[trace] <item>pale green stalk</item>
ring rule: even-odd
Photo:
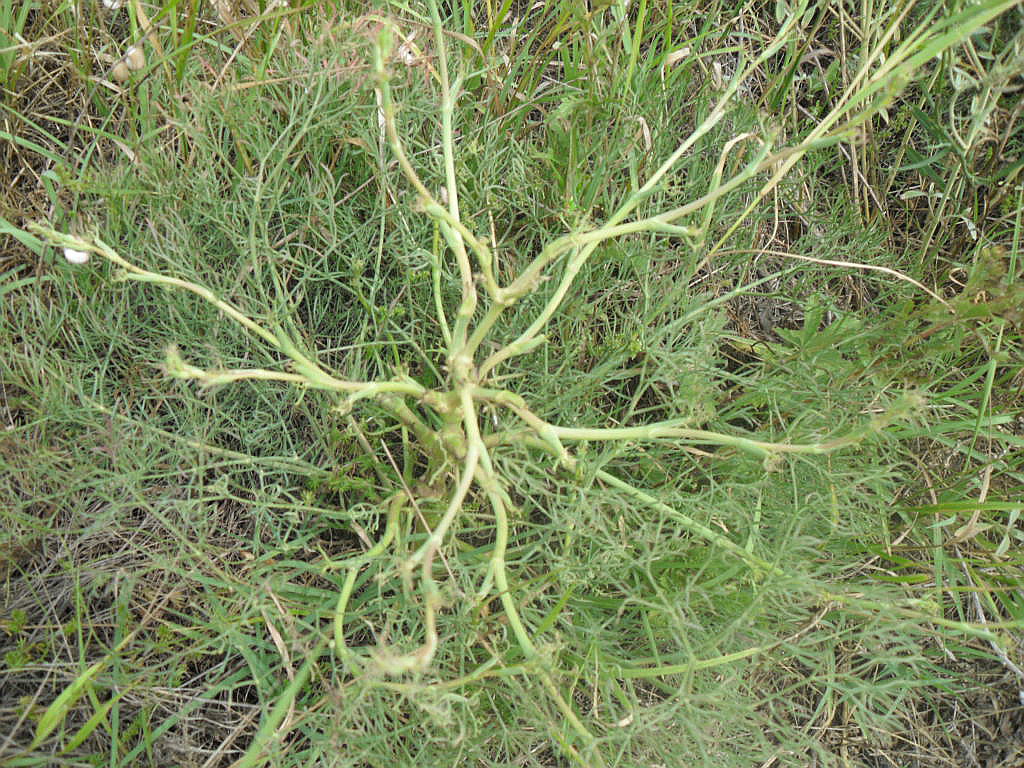
[[[223,369],[205,370],[185,363],[172,347],[166,354],[166,370],[168,375],[183,380],[198,380],[203,386],[212,387],[243,380],[267,380],[278,381],[325,390],[352,394],[358,398],[363,398],[392,393],[416,396],[423,394],[424,388],[405,382],[357,382],[340,380],[323,373],[315,378],[305,374],[294,374],[261,369]]]
[[[480,457],[480,442],[469,440],[466,454],[459,483],[452,495],[445,513],[426,540],[409,559],[408,566],[412,567],[420,563],[433,554],[443,541],[447,532],[456,518],[471,487]]]
[[[756,646],[732,653],[706,659],[695,660],[678,664],[669,664],[656,667],[635,667],[621,666],[609,670],[609,674],[614,677],[624,679],[647,679],[672,675],[687,674],[696,671],[713,668],[756,656],[778,647],[778,642],[764,646]]]
[[[436,313],[438,317],[440,328],[446,347],[450,349],[452,344],[452,335],[448,324],[442,297],[441,282],[441,257],[439,237],[440,233],[440,222],[435,221],[434,239],[431,257],[432,287]]]
[[[348,647],[345,640],[345,617],[348,605],[359,571],[359,567],[352,567],[348,569],[336,606],[333,625],[334,649],[339,659],[348,666],[352,666],[353,675],[358,672],[353,653]]]
[[[635,441],[671,439],[682,439],[690,442],[729,446],[764,457],[776,453],[820,455],[833,452],[843,447],[857,443],[865,437],[863,432],[820,443],[795,444],[760,441],[711,431],[669,426],[669,422],[644,426],[617,428],[570,428],[544,423],[544,429],[559,440],[576,441],[603,441],[612,440]]]
[[[384,51],[379,40],[374,47],[374,69],[377,79],[377,86],[381,102],[380,108],[389,144],[406,178],[421,197],[424,211],[441,223],[446,224],[450,229],[450,233],[441,232],[448,237],[455,233],[471,247],[476,254],[481,264],[491,264],[492,260],[489,248],[482,242],[456,217],[440,203],[423,183],[413,167],[406,154],[395,124],[395,109],[384,61]],[[449,103],[449,128],[451,115],[451,107]]]
[[[690,203],[653,216],[623,224],[614,224],[615,216],[603,227],[588,232],[566,235],[551,242],[541,254],[506,290],[507,297],[518,298],[527,293],[539,282],[543,268],[562,253],[575,247],[579,249],[568,264],[558,287],[540,314],[528,328],[514,340],[485,360],[480,367],[480,379],[484,378],[493,368],[511,357],[525,353],[536,347],[539,342],[537,336],[559,308],[580,270],[598,245],[607,240],[625,235],[646,232],[657,232],[690,237],[699,236],[701,230],[675,225],[673,221],[701,209],[733,191],[775,161],[775,157],[767,157],[771,145],[764,142],[757,155],[739,174]]]
[[[447,49],[436,0],[428,0],[433,24],[438,61],[437,71],[440,79],[441,89],[440,111],[442,127],[441,135],[449,214],[453,220],[461,222],[458,199],[458,188],[455,169],[453,142],[453,112],[457,96],[454,92],[449,79]],[[449,356],[453,356],[464,346],[468,325],[476,309],[476,294],[472,271],[462,237],[457,230],[451,231],[450,236],[442,225],[442,231],[455,252],[462,283],[462,301],[459,308],[453,333],[453,341],[449,349]],[[481,265],[489,271],[489,263]],[[459,87],[457,79],[455,90]]]
[[[475,355],[477,349],[487,338],[507,305],[502,302],[492,301],[481,321],[475,326],[465,346],[465,353],[471,356]],[[485,377],[486,373],[481,370],[477,377],[480,381]]]
[[[872,422],[842,437],[818,443],[781,443],[761,441],[734,435],[685,427],[686,420],[674,420],[632,427],[608,428],[584,428],[564,427],[544,421],[514,397],[502,397],[500,392],[487,397],[490,401],[508,407],[529,426],[530,431],[507,431],[488,435],[485,445],[504,445],[516,443],[523,436],[536,435],[563,461],[568,457],[561,441],[641,441],[675,439],[698,443],[729,446],[764,457],[779,453],[786,454],[819,455],[830,453],[861,441],[880,426],[884,420]]]
[[[275,348],[281,347],[277,338],[270,330],[261,326],[229,303],[217,298],[209,289],[197,284],[145,270],[125,260],[111,247],[98,238],[90,240],[62,233],[43,225],[32,223],[29,228],[55,245],[80,251],[96,253],[127,271],[123,278],[143,282],[149,282],[183,289],[196,294],[216,307],[222,312]]]
[[[362,555],[344,562],[330,561],[324,564],[324,572],[347,566],[348,571],[335,608],[333,632],[334,650],[340,660],[347,664],[354,663],[353,653],[346,645],[344,633],[345,614],[360,568],[383,553],[394,539],[397,531],[400,513],[409,497],[403,492],[393,497],[388,506],[388,517],[384,534],[381,539]]]
[[[452,219],[451,214],[436,200],[432,198],[423,201],[423,210],[429,215],[436,219],[445,223],[459,234],[475,253],[480,264],[489,266],[485,272],[485,286],[495,301],[502,301],[503,290],[497,284],[490,269],[493,260],[490,248],[460,221]]]
[[[385,396],[380,399],[381,405],[389,411],[404,425],[412,431],[416,436],[431,462],[433,471],[438,471],[444,464],[448,451],[457,452],[456,446],[446,444],[438,432],[432,429],[409,407],[405,401],[396,396]]]

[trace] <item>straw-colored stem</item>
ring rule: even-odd
[[[763,457],[778,453],[783,454],[821,455],[829,453],[860,441],[865,436],[860,432],[820,443],[782,443],[763,441],[712,431],[673,426],[671,422],[642,426],[618,428],[570,428],[544,423],[545,430],[560,440],[573,442],[586,441],[639,441],[676,439],[696,443],[729,446]]]

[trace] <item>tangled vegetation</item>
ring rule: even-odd
[[[987,462],[980,501],[957,496],[885,510],[908,489],[908,446],[972,431],[971,461],[981,439],[1013,446],[1013,414],[992,409],[994,394],[1017,377],[1001,349],[1018,345],[1017,241],[986,240],[959,294],[882,258],[861,202],[879,182],[854,169],[851,199],[828,193],[831,157],[895,151],[878,136],[911,114],[927,129],[926,113],[904,106],[938,61],[1006,20],[1014,2],[981,2],[954,11],[903,4],[817,79],[800,74],[833,19],[827,4],[777,4],[775,31],[696,55],[710,28],[656,56],[653,10],[620,6],[573,17],[572,2],[528,32],[505,33],[510,1],[473,35],[429,1],[424,20],[414,8],[364,15],[341,31],[326,23],[302,54],[288,53],[280,38],[301,39],[299,8],[267,9],[263,57],[243,36],[207,94],[193,92],[177,117],[138,127],[130,165],[87,163],[55,180],[77,197],[62,220],[5,227],[30,252],[64,254],[58,275],[3,290],[37,289],[3,320],[12,337],[12,382],[37,446],[4,449],[17,480],[10,541],[40,547],[30,530],[68,519],[79,543],[133,515],[146,542],[105,576],[75,577],[73,615],[54,636],[77,637],[79,670],[36,702],[23,696],[9,765],[35,765],[92,751],[114,764],[168,764],[155,747],[169,730],[182,742],[190,711],[222,709],[202,747],[178,748],[177,764],[288,765],[673,765],[828,764],[836,755],[821,734],[839,718],[854,723],[865,750],[889,748],[907,703],[966,690],[942,658],[979,655],[1015,670],[1019,601],[1015,579],[1018,503],[986,499],[997,463]],[[137,44],[150,43],[158,63],[117,58],[109,72],[118,83],[163,68],[165,91],[140,81],[132,107],[155,115],[188,82],[194,18],[180,28],[170,4],[150,20],[136,3]],[[568,70],[593,68],[621,33],[621,104]],[[989,602],[974,614],[949,605],[950,569],[1008,583],[973,588]],[[4,628],[20,645],[8,673],[27,672],[43,653],[12,610]],[[559,56],[565,87],[551,101],[522,95],[545,93],[537,48]],[[848,269],[881,281],[857,307],[830,280]],[[798,318],[765,301],[745,311],[743,301],[765,288],[805,295]],[[966,339],[985,352],[966,377],[949,386],[944,369]],[[935,536],[931,576],[898,548],[904,537]],[[979,379],[987,382],[973,422],[945,415]],[[999,535],[976,561],[938,554],[986,533]],[[111,595],[111,635],[83,608],[92,593]],[[203,690],[182,704],[152,692],[199,681]],[[302,78],[279,77],[269,62],[290,55]],[[175,49],[163,54],[150,31],[170,24]],[[245,72],[229,89],[216,87],[238,57]],[[744,311],[756,318],[761,339],[739,327]],[[923,522],[922,515],[958,512],[970,519]],[[748,256],[779,257],[759,273]],[[927,166],[907,141],[896,153]],[[186,385],[169,391],[155,370]],[[679,66],[686,54],[714,66]],[[511,61],[502,84],[494,60]]]

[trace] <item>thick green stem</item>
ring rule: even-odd
[[[345,581],[339,595],[335,610],[333,626],[334,642],[334,650],[339,659],[348,666],[353,667],[350,671],[354,674],[359,671],[352,652],[348,647],[345,640],[345,617],[348,605],[359,571],[359,567],[351,567],[347,572]]]
[[[547,425],[551,434],[561,440],[572,441],[588,441],[629,440],[636,441],[676,439],[694,443],[730,446],[763,457],[777,453],[821,455],[832,452],[842,447],[860,442],[864,435],[859,434],[820,443],[797,444],[768,442],[710,431],[654,424],[656,425],[621,428],[571,428]]]
[[[484,316],[481,320],[474,328],[464,348],[464,354],[471,357],[475,355],[478,348],[487,338],[496,323],[499,319],[506,305],[503,302],[493,301]],[[483,378],[478,375],[478,379]]]
[[[736,448],[763,458],[778,454],[823,455],[860,442],[877,430],[887,421],[881,417],[841,437],[818,443],[782,443],[763,441],[722,433],[685,427],[686,420],[674,420],[633,427],[611,428],[574,428],[555,425],[541,419],[516,399],[498,390],[489,399],[494,403],[507,406],[530,427],[530,431],[514,430],[489,434],[485,441],[486,446],[508,445],[536,435],[557,452],[563,450],[561,442],[608,441],[637,441],[678,440],[690,443],[720,445]]]
[[[672,675],[684,675],[692,672],[721,666],[759,655],[777,647],[778,643],[774,643],[766,646],[756,646],[732,653],[719,656],[708,659],[699,659],[677,664],[669,664],[653,667],[620,666],[611,668],[609,672],[612,677],[624,679],[647,679]]]
[[[421,448],[425,452],[430,463],[432,472],[439,471],[446,461],[446,446],[437,432],[429,427],[401,398],[394,396],[388,396],[380,399],[380,404],[404,425],[411,430],[419,442]]]
[[[452,336],[448,324],[442,295],[441,280],[441,266],[440,223],[435,221],[434,241],[431,256],[432,286],[436,313],[438,317],[439,324],[446,348],[450,348],[452,343]]]

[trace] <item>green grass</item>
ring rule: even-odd
[[[1004,1],[849,8],[839,5],[631,3],[494,3],[311,5],[217,15],[203,3],[137,7],[77,20],[64,5],[18,22],[38,39],[61,32],[63,101],[40,76],[27,101],[9,93],[6,163],[38,186],[5,200],[2,233],[15,246],[1,268],[3,566],[0,765],[537,765],[937,765],[958,753],[982,689],[1015,707],[1022,660],[1020,270],[1023,201],[1012,93],[1020,45],[1021,10]],[[105,75],[132,43],[146,46],[146,66],[117,86]],[[1013,746],[996,740],[972,747],[979,760]],[[92,254],[85,267],[65,262],[64,246]],[[34,71],[14,53],[4,71]]]

